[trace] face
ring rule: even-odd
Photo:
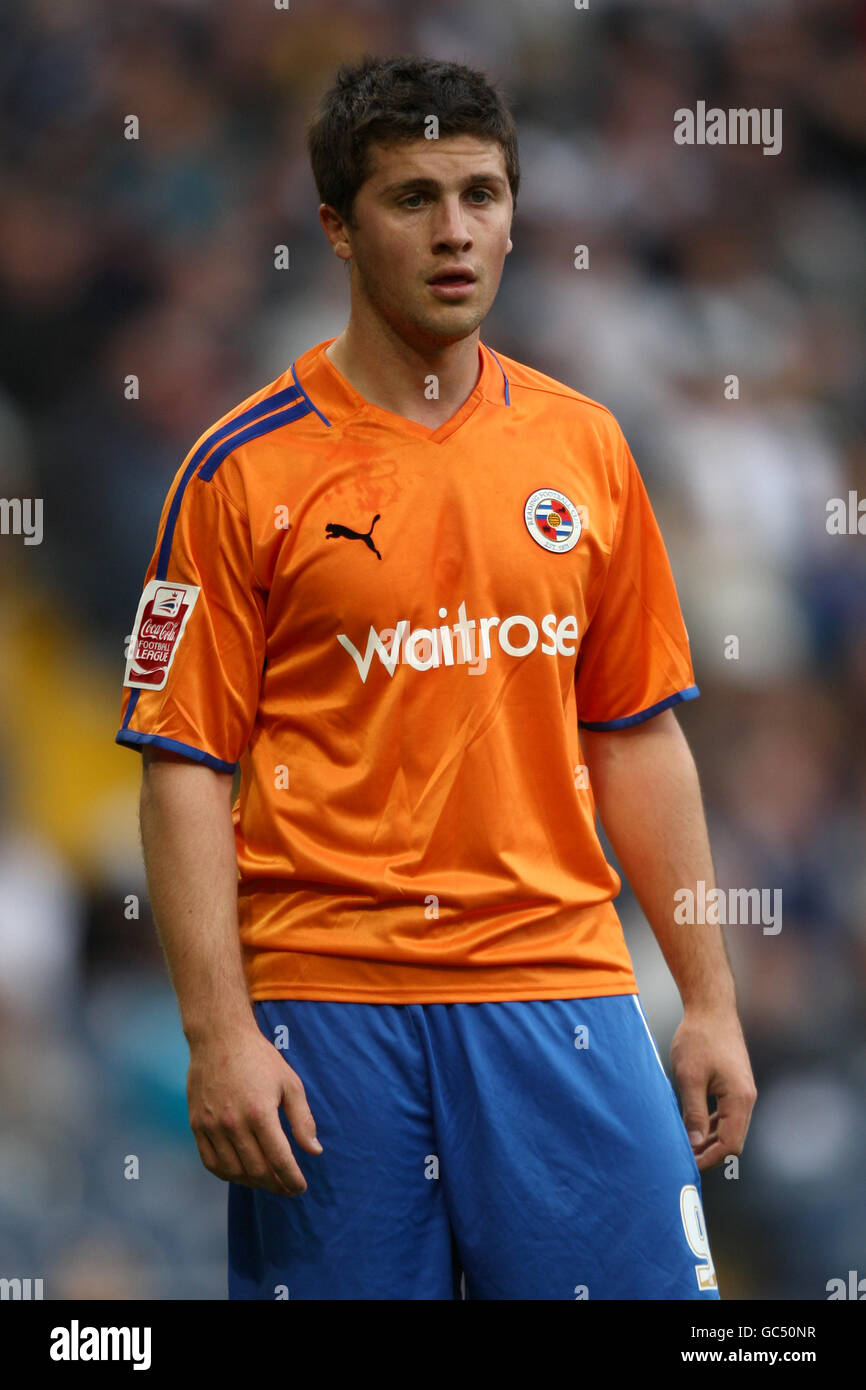
[[[495,298],[511,242],[509,234],[514,204],[499,143],[465,135],[370,148],[371,173],[356,195],[352,228],[323,203],[319,215],[337,255],[352,262],[353,313],[359,299],[403,338],[419,345],[446,345],[472,334],[485,318]],[[432,279],[457,266],[476,277],[464,286],[435,288]]]

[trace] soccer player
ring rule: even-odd
[[[742,1150],[756,1094],[719,927],[674,922],[674,892],[714,877],[697,774],[673,707],[698,695],[675,584],[647,493],[618,424],[606,407],[479,341],[507,257],[519,172],[513,117],[484,74],[450,62],[370,56],[340,69],[307,133],[322,226],[334,253],[350,267],[351,314],[343,333],[307,349],[285,371],[203,432],[178,471],[165,503],[128,653],[119,742],[142,751],[141,831],[152,904],[190,1046],[189,1118],[204,1167],[227,1182],[230,1299],[718,1299],[719,1292],[702,1211],[699,1172]],[[595,808],[676,981],[684,1008],[671,1053],[685,1115],[656,1052],[613,899],[622,886],[596,835]]]

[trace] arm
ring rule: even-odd
[[[238,870],[232,816],[232,777],[166,751],[143,748],[140,824],[149,892],[157,928],[177,998],[191,1057],[187,1088],[191,1126],[204,1166],[221,1178],[264,1188],[285,1196],[307,1188],[279,1121],[278,1108],[283,1104],[296,1139],[309,1153],[321,1152],[301,1080],[259,1030],[251,1005],[242,962],[237,911]]]
[[[737,1012],[735,985],[718,924],[676,924],[674,893],[703,879],[709,889],[716,885],[696,766],[672,709],[666,712],[617,732],[580,729],[580,740],[600,818],[625,875],[654,932],[678,988],[685,1014],[672,1043],[671,1062],[683,1099],[683,1117],[700,1169],[709,1168],[742,1150],[757,1093]],[[710,1118],[707,1105],[707,1093],[717,1096],[718,1108]]]

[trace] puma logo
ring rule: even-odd
[[[363,540],[366,546],[373,551],[381,561],[382,556],[372,541],[372,531],[375,524],[380,518],[381,514],[377,513],[374,517],[368,532],[360,533],[341,524],[333,523],[326,523],[326,539],[344,537]]]

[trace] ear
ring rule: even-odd
[[[345,224],[333,208],[323,202],[319,207],[318,214],[320,222],[336,256],[341,259],[348,262],[351,258],[351,246],[347,236]]]

